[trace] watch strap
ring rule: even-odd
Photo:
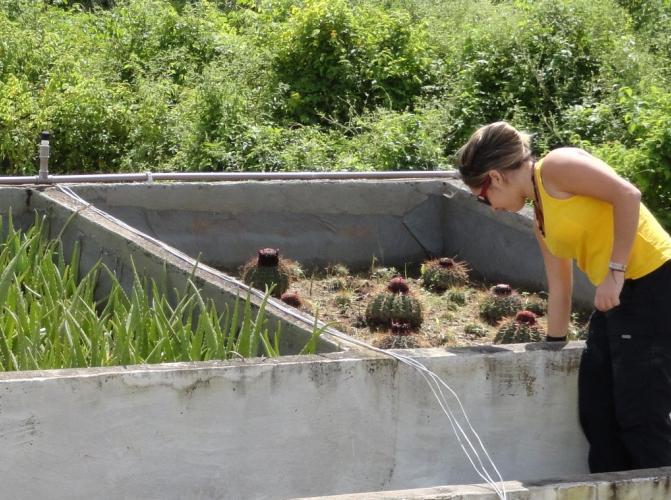
[[[611,271],[626,272],[627,265],[623,264],[617,263],[610,261],[608,267]]]

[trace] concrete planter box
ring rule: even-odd
[[[4,496],[11,498],[287,498],[351,495],[343,498],[495,498],[467,462],[448,423],[419,373],[389,357],[361,348],[333,330],[321,340],[318,355],[235,361],[9,373],[0,374],[0,459]],[[373,256],[384,265],[416,263],[435,255],[457,255],[470,263],[480,276],[530,289],[544,289],[543,267],[527,215],[497,215],[475,203],[459,184],[438,180],[400,181],[298,181],[92,185],[71,186],[80,197],[124,223],[117,222],[56,188],[4,188],[0,212],[12,211],[21,224],[30,224],[34,208],[48,215],[53,235],[62,231],[66,244],[81,241],[83,269],[102,259],[129,285],[131,258],[143,273],[156,277],[164,270],[173,286],[185,282],[197,259],[211,266],[234,270],[261,246],[279,247],[284,255],[309,266],[341,262],[354,269],[368,267]],[[405,352],[439,374],[457,393],[515,499],[608,498],[606,491],[632,492],[634,498],[668,498],[669,470],[587,477],[586,446],[577,418],[577,371],[583,343],[574,341],[564,346],[536,344],[459,349],[410,350]],[[284,352],[295,353],[309,334],[313,319],[272,299],[267,313],[283,323]],[[248,288],[230,276],[203,265],[194,273],[206,296],[223,305]],[[578,272],[574,300],[579,303],[591,302],[592,288]],[[554,476],[574,479],[542,482]]]

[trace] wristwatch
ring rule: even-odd
[[[608,266],[610,270],[615,271],[622,272],[626,272],[627,265],[610,261]]]

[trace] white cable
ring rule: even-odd
[[[501,500],[507,500],[507,495],[502,477],[499,471],[474,428],[456,392],[436,374],[417,360],[395,352],[377,348],[347,335],[328,327],[327,333],[348,343],[352,343],[364,348],[393,358],[400,362],[417,370],[425,381],[436,399],[441,409],[448,419],[461,448],[477,474],[490,486]],[[233,285],[247,287],[243,283],[211,267],[201,263],[171,246],[132,227],[108,213],[99,209],[79,196],[69,186],[57,185],[57,189],[84,205],[78,212],[88,208],[110,221],[117,224],[136,235],[157,245],[176,257],[187,262],[190,266],[199,268],[227,281]],[[456,401],[459,409],[464,418],[466,430],[462,426],[450,406],[442,388],[445,388]],[[483,452],[490,466],[498,479],[498,485],[479,456],[478,447]],[[292,316],[303,319],[294,309],[278,305],[280,309]],[[266,295],[250,287],[250,292],[262,299]],[[477,444],[477,448],[469,437],[469,430]],[[471,451],[475,455],[476,461],[471,455]]]

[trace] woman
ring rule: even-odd
[[[503,121],[479,128],[458,152],[458,166],[463,180],[480,201],[496,210],[519,211],[529,199],[535,204],[536,234],[544,261],[548,283],[548,341],[566,341],[571,305],[573,259],[596,287],[593,312],[579,374],[579,408],[581,425],[590,444],[589,463],[592,473],[671,465],[671,238],[640,201],[640,192],[605,163],[579,148],[558,148],[536,161],[530,150],[529,137]]]

